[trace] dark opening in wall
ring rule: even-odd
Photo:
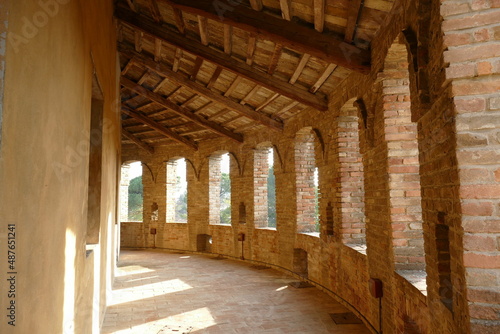
[[[331,202],[328,202],[328,204],[326,208],[326,231],[327,235],[333,235],[334,233],[334,218],[333,207]]]
[[[89,143],[89,164],[88,185],[87,208],[87,235],[86,240],[87,244],[96,244],[99,242],[101,211],[102,157],[102,143],[103,135],[102,131],[104,106],[103,95],[101,90],[95,73],[94,72],[92,91]]]
[[[212,236],[205,234],[198,234],[197,237],[197,251],[200,252],[211,252],[212,238]]]
[[[442,212],[439,212],[437,218],[438,221],[435,227],[435,238],[437,254],[437,261],[439,280],[439,293],[442,303],[451,311],[453,311],[453,288],[451,278],[451,260],[450,251],[449,230],[449,226],[445,222],[446,214]]]
[[[299,248],[295,248],[294,250],[293,265],[293,272],[297,273],[299,275],[304,278],[308,278],[308,255],[307,251],[304,250]]]

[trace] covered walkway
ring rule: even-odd
[[[173,333],[215,333],[220,334],[243,333],[299,333],[303,334],[340,333],[346,334],[369,333],[363,324],[336,324],[332,317],[338,322],[348,310],[324,293],[313,287],[301,288],[292,287],[297,280],[273,269],[232,260],[199,255],[165,252],[157,250],[144,250],[136,251],[122,251],[113,292],[113,298],[108,306],[106,315],[102,329],[102,333],[168,334]]]

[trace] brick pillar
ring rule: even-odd
[[[338,179],[340,186],[336,198],[340,203],[341,212],[341,224],[340,231],[343,242],[347,244],[365,244],[365,229],[364,194],[364,182],[362,157],[360,151],[357,109],[353,107],[351,101],[351,106],[346,105],[341,109],[341,113],[337,120],[336,142],[338,147],[339,171]]]
[[[410,96],[407,49],[405,45],[395,42],[389,50],[386,60],[384,71],[380,76],[383,81],[383,103],[385,138],[387,144],[389,185],[392,235],[395,268],[403,270],[425,270],[424,245],[422,226],[422,214],[417,133],[417,124],[411,121],[411,100]]]
[[[209,159],[209,224],[220,224],[220,205],[221,197],[220,199],[221,189],[221,156],[211,156]]]
[[[253,184],[254,190],[254,222],[256,228],[268,227],[268,193],[267,188],[269,171],[268,156],[269,148],[259,148],[254,151],[254,180]]]
[[[130,166],[128,165],[122,165],[121,169],[120,188],[120,221],[123,222],[127,222],[128,220],[128,189],[130,181],[129,176],[129,172]]]
[[[467,297],[471,322],[471,332],[484,334],[500,332],[500,184],[500,44],[500,2],[493,0],[476,0],[474,1],[446,1],[441,4],[441,14],[444,20],[442,25],[445,46],[444,61],[450,65],[446,70],[446,78],[450,80],[454,107],[456,112],[457,158],[460,182],[461,215],[463,231],[463,262],[466,274]]]
[[[312,232],[316,231],[316,208],[315,193],[314,174],[316,166],[315,159],[315,151],[314,134],[310,132],[303,134],[297,134],[295,146],[295,163],[296,183],[297,205],[297,232]]]
[[[175,198],[175,191],[176,191],[175,187],[177,182],[176,165],[176,161],[170,161],[166,163],[166,222],[170,223],[175,222],[175,205],[176,207]]]

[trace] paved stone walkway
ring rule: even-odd
[[[352,334],[366,334],[370,332],[361,324],[336,325],[329,314],[348,312],[345,308],[324,293],[315,288],[295,288],[287,284],[296,280],[276,270],[227,259],[218,260],[208,256],[165,252],[157,250],[148,250],[134,251],[122,251],[113,292],[113,299],[108,306],[101,333],[173,334],[210,333],[222,334],[245,333],[259,334],[263,333],[288,334],[292,333],[309,334],[335,333]]]

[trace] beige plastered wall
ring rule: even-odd
[[[96,333],[103,318],[106,300],[110,292],[116,255],[116,212],[118,169],[120,155],[116,42],[111,1],[47,0],[31,1],[1,1],[0,23],[0,35],[6,39],[5,48],[0,48],[0,73],[5,59],[5,78],[3,82],[2,127],[0,158],[0,311],[0,333]],[[86,243],[88,176],[88,157],[92,80],[94,70],[104,96],[104,109],[100,242],[90,248]],[[13,271],[9,267],[7,253],[8,225],[15,226],[15,259]],[[9,305],[15,301],[15,327],[8,323]],[[4,284],[10,276],[15,276],[15,297],[9,298],[10,284]]]

